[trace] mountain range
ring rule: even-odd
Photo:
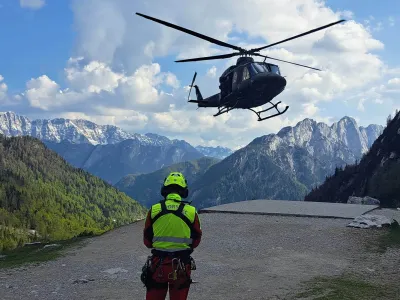
[[[124,176],[130,174],[139,174],[152,172],[175,163],[197,159],[205,156],[223,158],[232,153],[231,149],[220,147],[209,147],[199,146],[195,147],[182,140],[171,140],[166,137],[151,133],[143,134],[129,133],[115,126],[109,125],[99,125],[86,120],[73,120],[60,118],[49,120],[37,120],[31,121],[27,118],[11,112],[0,114],[0,134],[7,136],[31,136],[42,140],[48,147],[61,155],[74,166],[86,170],[110,183],[114,184]]]
[[[397,111],[393,119],[388,118],[388,123],[382,134],[377,138],[368,152],[364,155],[360,161],[354,164],[336,168],[334,173],[326,179],[324,183],[314,189],[305,197],[304,201],[332,202],[347,203],[349,196],[354,196],[361,197],[368,196],[379,199],[382,207],[400,207],[400,112]]]
[[[282,128],[277,134],[269,134],[255,139],[246,146],[236,151],[229,156],[218,162],[208,166],[204,173],[193,181],[190,186],[190,196],[188,200],[200,208],[227,203],[253,199],[302,200],[309,191],[323,182],[327,177],[333,173],[336,167],[351,164],[360,159],[382,132],[384,126],[376,125],[370,125],[366,127],[360,127],[352,117],[345,117],[330,126],[324,123],[318,123],[311,119],[305,119],[294,126]],[[165,169],[142,175],[140,183],[123,179],[116,186],[142,203],[148,204],[158,200],[149,199],[146,195],[140,194],[142,186],[158,191]],[[178,168],[177,164],[171,167]]]
[[[143,134],[129,133],[115,126],[107,125],[100,125],[84,120],[57,119],[31,121],[25,117],[8,112],[0,115],[0,132],[8,136],[28,135],[39,138],[51,149],[58,153],[74,166],[81,168],[113,184],[141,203],[148,205],[154,201],[155,194],[142,191],[152,189],[158,193],[160,184],[166,171],[176,167],[186,171],[191,179],[190,200],[200,207],[252,199],[271,199],[302,200],[307,193],[320,184],[339,167],[351,164],[362,157],[383,130],[383,126],[372,124],[366,127],[358,126],[356,121],[350,117],[344,117],[330,126],[307,118],[293,126],[284,127],[276,134],[269,134],[256,138],[246,146],[234,152],[229,149],[220,147],[194,147],[183,140],[171,140],[166,137],[151,133]],[[200,158],[212,156],[220,161],[197,162]],[[193,164],[199,167],[188,167]],[[179,165],[184,162],[191,163]]]

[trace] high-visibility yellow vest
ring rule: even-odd
[[[195,207],[178,201],[169,200],[167,196],[166,200],[156,204],[151,207],[151,214],[153,233],[154,233],[152,242],[153,244],[153,248],[157,250],[172,252],[179,251],[191,248],[192,240],[192,230],[196,212]]]

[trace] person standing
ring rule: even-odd
[[[142,270],[141,280],[146,285],[146,300],[164,300],[169,289],[170,300],[186,300],[189,292],[190,286],[192,282],[191,275],[191,271],[196,269],[196,265],[191,255],[193,251],[200,243],[202,235],[202,231],[199,217],[195,207],[181,199],[188,197],[188,187],[187,182],[183,174],[179,172],[171,172],[165,179],[161,189],[161,195],[165,198],[151,207],[147,215],[143,235],[143,242],[147,248],[152,248],[152,256],[149,256]]]

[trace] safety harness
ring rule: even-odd
[[[190,255],[193,251],[191,247],[190,249],[183,249],[182,251],[170,252],[166,252],[154,249],[152,251],[153,256],[161,257],[154,269],[151,264],[152,256],[149,256],[142,270],[141,280],[147,288],[152,288],[163,287],[167,283],[160,283],[153,280],[152,276],[162,264],[165,257],[169,256],[174,258],[171,260],[172,266],[172,273],[168,273],[168,279],[176,281],[178,278],[177,273],[184,274],[186,281],[177,289],[181,289],[190,286],[192,280],[188,274],[186,273],[185,264],[191,264],[191,270],[196,270],[196,265],[194,259]],[[187,217],[183,213],[183,211],[185,204],[181,202],[177,210],[170,210],[166,208],[165,200],[160,201],[161,207],[161,212],[156,215],[151,221],[152,225],[161,217],[171,213],[179,217],[187,224],[190,229],[191,234],[190,237],[190,245],[194,236],[194,229],[193,225]],[[162,277],[162,268],[159,271],[158,277]],[[175,265],[178,268],[174,268]]]
[[[193,232],[193,225],[190,221],[183,213],[183,211],[185,204],[181,202],[177,210],[168,210],[165,203],[166,201],[167,200],[162,200],[161,202],[160,200],[161,208],[161,212],[154,217],[154,219],[152,219],[152,224],[154,224],[156,220],[165,215],[171,213],[179,217],[187,224],[191,231],[191,236]],[[176,200],[171,200],[174,201]]]

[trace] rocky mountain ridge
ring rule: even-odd
[[[307,118],[292,127],[285,127],[276,134],[270,134],[256,138],[250,143],[219,162],[209,166],[207,170],[191,184],[190,200],[200,208],[232,202],[255,199],[300,200],[314,187],[322,183],[328,175],[332,174],[337,166],[341,166],[353,163],[363,155],[383,130],[383,126],[371,125],[365,128],[359,127],[354,119],[349,117],[345,117],[330,126]],[[145,181],[147,174],[144,174],[141,179]],[[129,183],[123,187],[130,190]]]
[[[397,112],[392,120],[388,119],[388,124],[381,135],[375,141],[370,149],[362,158],[358,163],[342,167],[336,168],[334,173],[326,179],[324,183],[310,192],[304,199],[306,201],[331,202],[339,202],[346,203],[350,196],[362,197],[367,196],[379,199],[383,207],[400,207],[400,112]]]
[[[190,146],[186,141],[174,139],[172,140],[164,136],[153,133],[140,134],[136,133],[129,133],[118,127],[113,125],[99,125],[91,121],[80,119],[67,119],[63,118],[31,120],[24,116],[9,111],[0,113],[0,133],[7,137],[16,136],[31,136],[39,139],[43,141],[48,141],[58,143],[65,141],[76,144],[84,144],[99,145],[116,144],[126,140],[133,140],[143,145],[161,146],[174,145],[187,147]],[[205,156],[220,158],[228,156],[232,152],[230,149],[221,147],[207,147],[198,145],[196,149]]]

